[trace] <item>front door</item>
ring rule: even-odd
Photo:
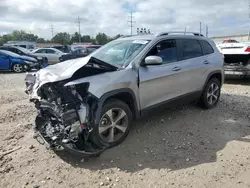
[[[175,40],[164,40],[155,45],[149,52],[146,56],[156,55],[162,57],[163,61],[163,65],[155,65],[143,67],[141,66],[139,69],[140,84],[139,88],[139,92],[141,109],[144,109],[160,103],[177,97],[182,95],[182,88],[186,83],[185,78],[182,76],[183,72],[179,63],[177,53],[177,46]]]
[[[59,55],[58,55],[55,53],[57,52],[52,49],[47,49],[46,52],[48,58],[52,63],[56,63],[59,62]]]
[[[9,57],[4,54],[0,53],[0,70],[6,70],[10,69],[10,66]]]

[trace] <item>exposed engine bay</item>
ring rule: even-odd
[[[93,144],[89,139],[90,134],[92,130],[92,126],[94,122],[95,111],[97,107],[98,100],[95,96],[88,92],[89,86],[88,82],[81,83],[76,85],[64,86],[69,82],[80,78],[117,70],[117,68],[110,65],[107,66],[94,59],[90,59],[88,63],[84,66],[75,71],[71,77],[67,79],[54,82],[49,82],[39,85],[38,73],[33,74],[31,73],[27,74],[25,81],[26,83],[26,93],[30,95],[30,101],[35,103],[35,106],[38,112],[35,124],[35,138],[42,144],[46,144],[47,146],[56,150],[68,150],[66,151],[89,156],[98,155],[106,148],[101,148]]]

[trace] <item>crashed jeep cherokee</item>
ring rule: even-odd
[[[35,73],[28,73],[25,79],[26,85],[26,91],[30,97],[30,101],[34,102],[38,112],[35,127],[36,132],[35,137],[39,142],[47,145],[56,150],[64,149],[70,152],[90,156],[97,156],[106,148],[114,146],[118,144],[124,140],[128,133],[133,119],[139,117],[149,109],[160,104],[185,97],[185,102],[198,99],[203,106],[207,108],[215,107],[219,99],[221,86],[223,82],[223,58],[212,41],[201,36],[175,35],[168,35],[168,32],[156,35],[146,35],[120,38],[107,44],[86,57],[67,61],[42,69]],[[199,46],[208,45],[212,48],[213,52],[207,55],[205,50],[200,50],[201,54],[191,52],[188,55],[189,59],[183,57],[184,53],[179,56],[173,50],[182,51],[186,45],[199,45]],[[197,54],[199,55],[199,61],[197,61]],[[193,49],[197,50],[196,46]]]

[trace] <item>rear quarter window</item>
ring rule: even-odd
[[[178,41],[179,45],[180,55],[180,59],[183,60],[199,57],[204,55],[203,54],[201,46],[199,42],[197,41],[199,40],[191,39],[179,39]]]
[[[206,41],[200,40],[202,41],[199,41],[201,45],[203,50],[203,54],[206,55],[208,55],[214,53],[214,50],[210,44]]]

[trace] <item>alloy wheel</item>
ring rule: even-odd
[[[124,110],[119,108],[112,108],[105,112],[101,119],[99,123],[99,128],[98,126],[99,131],[99,135],[101,139],[105,142],[111,143],[119,141],[119,140],[126,132],[128,128],[128,122],[129,124],[128,117],[128,116]]]
[[[213,82],[209,87],[207,93],[207,100],[210,105],[212,105],[216,103],[219,97],[220,93],[220,92],[218,84]]]
[[[23,70],[23,69],[22,65],[18,64],[16,64],[13,66],[13,70],[18,73],[22,72]]]

